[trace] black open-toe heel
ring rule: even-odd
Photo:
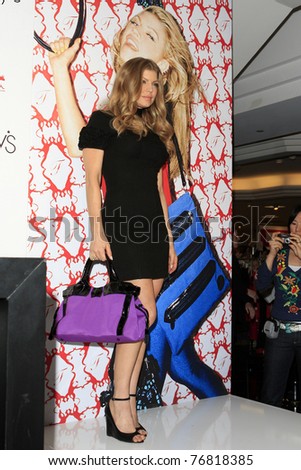
[[[133,441],[134,436],[141,436],[141,434],[136,430],[135,432],[131,433],[125,433],[120,431],[117,427],[114,420],[110,409],[109,402],[106,407],[105,410],[106,424],[106,428],[107,436],[109,436],[121,441],[127,442],[138,443],[145,442],[143,441]],[[124,398],[118,398],[112,397],[111,400],[116,401],[125,401],[130,400],[130,397]]]
[[[141,435],[147,436],[147,432],[145,428],[139,423],[138,424],[137,428],[136,426],[136,430],[137,432],[142,431],[146,433],[144,434],[138,433]],[[136,399],[136,394],[130,394],[130,397],[135,397]]]

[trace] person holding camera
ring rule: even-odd
[[[263,381],[261,395],[261,402],[281,407],[288,380],[290,369],[294,360],[296,361],[298,382],[300,393],[301,375],[301,205],[297,205],[292,211],[288,219],[288,234],[274,233],[269,243],[269,252],[265,260],[259,268],[256,286],[260,294],[274,286],[275,294],[270,318],[265,326],[266,340],[265,347]]]

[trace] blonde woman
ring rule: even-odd
[[[175,18],[161,7],[151,6],[129,20],[126,26],[116,34],[112,46],[114,66],[116,73],[122,64],[131,58],[138,57],[149,58],[157,63],[164,77],[165,91],[165,101],[170,107],[170,115],[184,161],[184,165],[187,171],[189,166],[190,116],[190,109],[195,91],[199,89],[197,77],[194,70],[193,61],[188,45]],[[78,105],[69,71],[69,67],[73,61],[80,46],[80,39],[76,40],[72,47],[68,49],[70,38],[63,38],[50,44],[54,54],[50,54],[50,62],[52,67],[58,112],[62,130],[69,154],[73,157],[81,156],[78,147],[78,136],[80,129],[86,124]],[[170,164],[170,175],[172,179],[179,174],[177,162],[173,159]]]
[[[162,187],[162,167],[170,157],[173,162],[174,152],[172,141],[173,130],[166,118],[162,75],[158,66],[151,59],[135,58],[127,61],[117,73],[107,110],[94,112],[91,117],[87,126],[83,128],[80,134],[79,146],[83,151],[86,180],[87,204],[92,227],[93,239],[90,246],[90,259],[104,261],[108,257],[112,259],[114,268],[119,278],[132,283],[141,288],[139,298],[148,311],[151,326],[156,320],[156,298],[168,273],[174,272],[177,267],[177,258],[168,221],[167,205]],[[138,422],[135,400],[129,399],[136,396],[137,385],[145,352],[145,342],[116,345],[114,369],[114,384],[113,395],[105,410],[108,435],[122,441],[140,443],[146,439],[146,431]],[[107,189],[103,206],[99,187],[102,174],[105,179]]]

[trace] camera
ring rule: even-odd
[[[278,337],[279,333],[280,324],[279,321],[273,318],[269,318],[271,319],[266,320],[263,330],[266,336],[271,339],[275,339]]]
[[[290,235],[288,234],[280,234],[280,238],[282,239],[284,244],[289,244],[291,242]]]

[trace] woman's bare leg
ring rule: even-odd
[[[163,283],[163,279],[158,279],[154,280],[148,279],[141,279],[137,280],[131,280],[132,284],[139,286],[141,290],[140,293],[139,298],[144,306],[148,310],[149,316],[149,326],[153,325],[156,319],[157,314],[156,307],[156,298],[161,289]],[[136,407],[136,401],[135,394],[136,396],[137,386],[145,354],[146,346],[144,341],[141,345],[140,349],[134,369],[131,378],[130,385],[131,405],[132,414],[135,425],[137,428],[139,425]],[[145,431],[141,430],[142,435],[147,433]]]
[[[144,341],[141,342],[120,344],[116,345],[114,368],[114,398],[126,398],[130,395],[135,395],[143,361],[146,347]],[[137,414],[135,397],[132,397],[130,401],[110,401],[110,409],[118,429],[122,432],[129,433],[134,432],[139,425]],[[128,281],[141,288],[139,298],[149,314],[149,324],[150,326],[156,321],[156,298],[162,286],[163,280],[141,279]],[[133,442],[139,442],[145,439],[145,433],[142,429],[139,434],[133,438]]]
[[[122,399],[128,398],[130,394],[130,383],[133,372],[141,346],[141,342],[129,343],[120,344],[116,345],[114,371],[114,391],[113,398]],[[130,400],[126,401],[110,400],[109,404],[112,415],[118,430],[124,433],[132,433],[136,431],[136,427],[132,415],[130,403]],[[144,440],[145,436],[138,434],[133,437],[133,442],[140,442]]]

